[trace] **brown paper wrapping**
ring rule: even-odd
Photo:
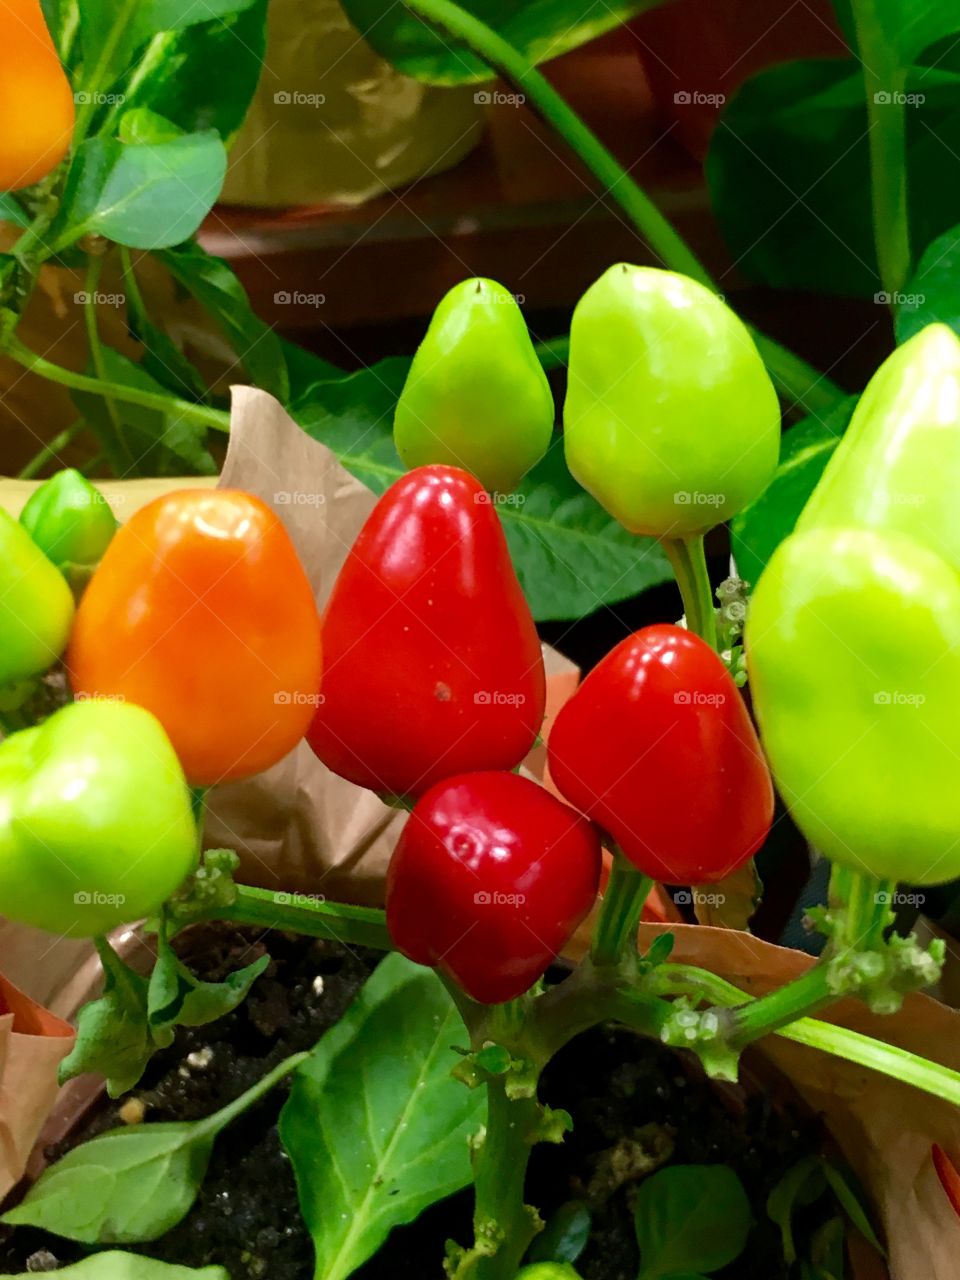
[[[776,1036],[753,1048],[783,1073],[831,1132],[873,1196],[889,1242],[891,1280],[957,1280],[960,1275],[960,1226],[932,1166],[931,1145],[937,1141],[956,1161],[960,1155],[960,1110],[912,1088]],[[229,845],[241,852],[244,880],[362,903],[380,903],[386,864],[404,815],[385,807],[374,795],[330,775],[303,744],[271,770],[249,781],[214,789],[207,843]],[[231,443],[220,483],[250,489],[281,513],[323,603],[348,548],[374,502],[373,495],[343,470],[328,449],[306,436],[267,393],[240,387],[234,393]],[[641,930],[644,944],[667,927],[676,934],[674,960],[707,968],[756,996],[796,977],[812,960],[737,931],[701,925],[648,925]],[[71,1014],[90,975],[79,968],[90,946],[0,922],[0,966],[26,990],[64,1014]],[[960,1070],[960,1015],[926,996],[912,996],[896,1016],[879,1018],[854,1001],[842,1002],[823,1017],[903,1047]],[[577,670],[548,650],[548,719],[576,686]],[[17,1123],[22,1134],[36,1128],[37,1108],[20,1117],[23,1102],[0,1090],[0,1126]],[[883,1280],[886,1272],[869,1250],[856,1248],[856,1280]],[[155,491],[145,486],[143,494],[119,485],[115,509],[122,520]],[[526,764],[540,777],[543,752],[534,752]],[[22,490],[0,495],[15,512]],[[52,1059],[51,1072],[68,1044]],[[586,945],[582,932],[574,949]],[[165,490],[182,483],[164,481]]]
[[[0,1042],[0,1197],[4,1196],[20,1179],[26,1167],[31,1151],[57,1095],[57,1070],[60,1062],[72,1048],[75,1034],[69,1025],[34,1002],[10,982],[0,976],[0,1011]]]

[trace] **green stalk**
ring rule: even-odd
[[[852,0],[851,6],[863,75],[869,130],[873,230],[881,281],[890,306],[896,309],[895,295],[903,290],[910,275],[911,261],[906,158],[906,124],[903,97],[906,86],[906,71],[887,39],[877,9],[877,0]]]
[[[109,396],[121,403],[132,404],[185,418],[225,432],[229,431],[229,413],[163,393],[156,393],[140,388],[94,378],[65,369],[35,354],[15,337],[11,337],[3,351],[23,367],[60,385],[104,397]]]
[[[661,543],[671,563],[683,601],[687,628],[699,636],[713,648],[717,648],[716,614],[713,592],[708,575],[702,534],[683,538],[664,538]]]
[[[619,204],[664,266],[688,275],[716,292],[720,292],[710,273],[645,192],[528,59],[488,25],[450,0],[403,0],[406,8],[472,52],[505,80],[513,84],[582,161],[612,200]],[[811,366],[770,338],[755,334],[772,376],[787,399],[802,406],[808,413],[822,413],[843,399],[843,392]]]
[[[540,1227],[539,1216],[525,1203],[524,1193],[527,1168],[540,1123],[540,1107],[535,1097],[508,1098],[503,1077],[490,1080],[487,1086],[488,1111],[485,1132],[475,1158],[474,1256],[456,1274],[458,1280],[514,1280],[525,1252]],[[488,1241],[494,1251],[485,1255],[479,1252]]]
[[[336,903],[328,903],[322,899],[299,894],[270,891],[239,884],[236,901],[230,906],[218,907],[211,917],[268,929],[288,930],[311,937],[324,938],[348,944],[386,951],[393,949],[386,923],[385,913],[379,909]]]
[[[960,1105],[960,1073],[905,1050],[843,1027],[804,1017],[774,1031],[779,1036],[863,1066],[956,1105]],[[733,984],[708,971],[693,966],[667,963],[660,966],[648,981],[653,989],[663,994],[682,994],[728,1008],[750,1002],[752,998]],[[642,1008],[643,1017],[648,1017],[647,1010]]]
[[[57,435],[38,452],[19,472],[17,478],[24,480],[34,479],[49,460],[55,457],[64,449],[86,428],[86,424],[81,420],[72,424]]]
[[[105,258],[99,255],[90,254],[88,258],[85,280],[86,300],[83,308],[85,325],[91,362],[96,377],[102,384],[106,382],[105,362],[98,328],[96,298]],[[136,460],[125,435],[116,404],[111,394],[105,392],[104,399],[111,428],[101,440],[115,474],[121,477],[136,467]]]
[[[643,907],[652,887],[652,880],[644,875],[626,859],[620,851],[615,849],[610,875],[592,938],[591,957],[594,966],[599,967],[618,964],[628,953],[636,954],[636,938]]]

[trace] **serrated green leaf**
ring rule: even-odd
[[[634,1219],[641,1259],[640,1280],[651,1280],[690,1271],[711,1273],[733,1262],[743,1252],[752,1222],[749,1200],[737,1175],[726,1165],[671,1165],[657,1171],[641,1183],[635,1198]]]
[[[563,457],[562,441],[557,436],[543,460],[526,476],[519,490],[496,504],[517,574],[535,619],[539,621],[577,617],[636,594],[673,576],[661,547],[651,539],[634,537],[613,520],[571,477]],[[395,357],[341,378],[315,382],[290,410],[307,432],[333,450],[347,469],[378,495],[405,473],[392,438],[393,411],[409,367],[409,358]]]
[[[212,131],[192,133],[156,143],[124,143],[115,138],[91,137],[81,144],[71,165],[61,207],[48,235],[55,251],[61,251],[88,233],[95,233],[132,248],[156,249],[180,243],[193,235],[219,195],[226,169],[226,154],[219,136]]]
[[[225,1268],[215,1265],[197,1269],[165,1263],[154,1259],[124,1252],[108,1251],[95,1254],[75,1264],[57,1269],[56,1275],[67,1280],[231,1280]],[[37,1272],[17,1273],[22,1277],[35,1276]]]
[[[450,1076],[458,1058],[451,1046],[464,1036],[463,1023],[437,975],[393,953],[382,961],[338,1024],[326,1034],[298,1073],[280,1119],[280,1136],[294,1166],[302,1212],[316,1249],[316,1274],[327,1280],[343,1280],[378,1249],[394,1226],[414,1220],[424,1208],[467,1185],[472,1177],[467,1139],[479,1128],[483,1113],[483,1093],[468,1089]]]
[[[460,0],[460,7],[481,20],[522,53],[531,65],[556,57],[619,26],[629,18],[657,6],[662,0],[554,0]],[[489,80],[492,74],[486,65],[445,30],[424,23],[405,5],[385,6],[381,0],[344,0],[344,8],[351,21],[379,54],[408,75],[432,84],[451,85]]]
[[[207,1168],[216,1137],[227,1124],[250,1107],[306,1058],[300,1053],[283,1062],[242,1096],[202,1121],[129,1125],[107,1132],[71,1150],[43,1173],[21,1202],[0,1219],[9,1225],[31,1225],[86,1244],[135,1243],[157,1239],[181,1220],[192,1206]]]
[[[822,418],[811,416],[794,425],[783,436],[780,461],[771,482],[759,497],[735,517],[731,527],[733,553],[739,575],[745,581],[754,586],[776,548],[792,531],[801,512],[819,480],[849,422],[857,402],[857,397],[849,397]]]
[[[275,332],[255,315],[240,281],[225,262],[208,254],[194,242],[158,253],[157,257],[171,273],[211,314],[224,333],[252,382],[285,403],[289,400],[290,386],[283,349]]]

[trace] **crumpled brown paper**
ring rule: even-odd
[[[57,1095],[57,1068],[72,1047],[75,1036],[71,1026],[41,1007],[0,975],[0,1199],[19,1181],[26,1167],[31,1151]]]

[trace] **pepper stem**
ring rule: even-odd
[[[713,648],[717,649],[716,611],[706,563],[703,535],[694,535],[687,537],[662,539],[662,545],[672,567],[682,597],[688,630],[698,635]]]
[[[619,849],[614,848],[612,867],[594,931],[591,948],[591,960],[596,967],[618,964],[631,948],[635,955],[637,932],[644,904],[652,886],[652,880],[644,875],[626,859]]]

